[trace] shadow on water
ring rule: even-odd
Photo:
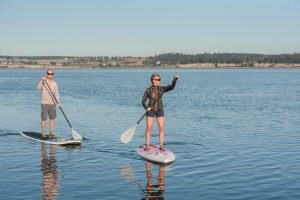
[[[20,135],[19,132],[17,132],[9,130],[4,129],[0,129],[0,137],[11,136]]]
[[[41,199],[46,200],[52,200],[56,199],[59,195],[59,190],[61,186],[61,182],[63,177],[64,171],[63,169],[58,166],[58,163],[56,157],[56,148],[60,148],[68,152],[80,151],[81,147],[81,145],[48,145],[42,142],[41,146],[42,150],[41,149],[42,154],[41,165],[42,179],[41,183],[42,187],[42,195]],[[65,157],[63,161],[60,161],[61,164],[68,159],[71,154],[69,154],[69,155]],[[47,151],[47,147],[49,147],[48,154]]]
[[[57,148],[53,145],[50,145],[49,149],[49,156],[47,153],[47,149],[45,144],[43,142],[42,147],[42,158],[41,162],[42,182],[42,199],[45,200],[51,200],[56,199],[57,195],[58,196],[61,183],[60,176],[60,172],[58,169],[57,161],[55,155],[55,148]]]
[[[72,144],[68,144],[66,145],[60,145],[60,147],[64,150],[71,151],[80,150],[81,148],[81,144],[74,144],[76,145]]]
[[[162,164],[154,163],[149,161],[145,161],[145,172],[147,179],[146,177],[145,185],[141,184],[142,181],[136,179],[133,169],[129,163],[125,163],[122,167],[121,170],[121,174],[125,181],[126,181],[132,184],[139,189],[139,194],[141,195],[141,199],[144,200],[160,199],[164,199],[165,185],[164,186],[166,172],[170,169],[172,164]]]

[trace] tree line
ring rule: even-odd
[[[275,63],[273,64],[280,63],[293,64],[300,63],[300,53],[272,55],[256,54],[231,53],[212,53],[194,54],[172,53],[167,53],[153,56],[148,58],[145,62],[145,64],[152,65],[158,64],[163,65],[175,65],[184,64],[203,63],[226,64],[246,64],[250,66],[255,63]]]
[[[194,54],[172,53],[166,53],[153,56],[146,57],[143,64],[146,66],[159,66],[187,64],[206,63],[210,63],[215,64],[216,67],[219,64],[234,64],[246,66],[254,66],[255,63],[261,64],[268,63],[275,64],[279,63],[290,64],[300,64],[300,53],[287,54],[269,55],[262,54],[232,53],[212,53]],[[92,62],[123,61],[131,60],[135,58],[140,58],[142,57],[120,56],[99,56],[95,57],[91,56],[52,56],[1,56],[0,54],[0,59],[27,59],[30,61],[45,60],[43,59],[51,60],[60,59],[62,60],[67,58],[70,61],[78,63]]]

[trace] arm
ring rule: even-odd
[[[148,89],[146,89],[146,91],[144,93],[142,100],[142,104],[145,110],[147,109],[148,105],[146,104],[148,97]]]
[[[45,77],[42,77],[39,83],[38,84],[37,89],[42,90],[44,82],[43,84],[43,81],[45,81]]]
[[[171,85],[165,86],[163,87],[163,91],[166,92],[167,92],[174,89],[176,85],[176,81],[179,79],[179,75],[177,72],[176,75],[174,77]]]
[[[166,86],[163,86],[163,91],[166,92],[167,92],[174,89],[175,88],[177,79],[175,78],[174,78],[171,85],[169,86],[170,85]]]

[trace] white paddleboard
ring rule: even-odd
[[[67,140],[63,138],[58,137],[52,138],[43,138],[41,137],[41,133],[36,132],[24,131],[20,131],[20,134],[26,138],[36,141],[48,144],[63,145],[77,145],[81,144],[81,140]]]
[[[144,145],[137,148],[137,153],[143,158],[150,161],[159,163],[163,163],[165,164],[173,162],[176,159],[175,154],[169,149],[167,148],[166,147],[164,151],[160,150],[159,146],[154,145],[150,145],[150,149],[146,151],[144,147],[147,145]]]

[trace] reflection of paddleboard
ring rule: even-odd
[[[81,144],[81,141],[79,140],[67,140],[63,138],[57,137],[51,139],[49,138],[43,138],[41,137],[41,133],[25,131],[21,131],[20,134],[26,138],[40,142],[50,144],[65,145],[69,145],[73,144],[76,145]]]
[[[137,148],[137,153],[143,158],[147,160],[159,163],[164,163],[164,164],[173,162],[176,158],[173,152],[167,148],[163,151],[160,150],[159,146],[154,145],[150,145],[150,149],[146,151],[144,148],[146,146],[144,145]]]

